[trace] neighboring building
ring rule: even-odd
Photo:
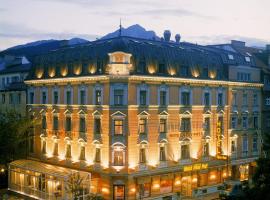
[[[10,189],[40,198],[49,197],[56,193],[65,199],[65,182],[59,179],[60,173],[59,166],[69,170],[85,171],[91,173],[91,192],[100,194],[107,199],[175,199],[178,192],[187,197],[205,196],[218,193],[225,180],[247,180],[252,173],[255,159],[259,158],[261,147],[261,90],[263,86],[260,82],[260,70],[235,51],[232,58],[229,51],[185,43],[170,42],[166,34],[163,42],[124,37],[96,41],[86,45],[60,49],[37,57],[26,84],[28,88],[28,103],[27,110],[29,115],[41,120],[41,124],[35,128],[34,148],[30,154],[30,160],[13,163],[18,172],[11,171]],[[30,167],[33,161],[36,168]],[[43,171],[44,165],[48,170]],[[20,167],[24,170],[19,172]]]
[[[31,67],[31,64],[27,61],[28,60],[24,57],[5,56],[1,61],[0,80],[0,109],[3,110],[15,110],[19,114],[23,116],[26,116],[26,85],[24,84],[24,80],[25,80]]]

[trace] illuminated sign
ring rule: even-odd
[[[220,119],[218,119],[217,126],[216,135],[217,139],[216,150],[216,158],[220,160],[226,160],[227,158],[227,156],[223,155],[222,154],[222,141],[223,143],[222,138],[222,120]]]
[[[196,163],[196,164],[184,166],[183,170],[184,172],[193,171],[199,170],[208,169],[208,163]]]

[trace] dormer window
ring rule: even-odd
[[[250,62],[251,61],[250,57],[246,56],[245,59],[246,62]]]
[[[109,70],[109,74],[114,75],[129,75],[130,70],[132,65],[130,64],[130,60],[131,54],[129,54],[122,52],[115,52],[113,53],[109,53],[109,65],[108,63]]]
[[[159,63],[158,68],[158,73],[164,74],[166,72],[165,68],[166,70],[165,65],[164,63]]]
[[[234,60],[234,56],[232,54],[228,54],[229,61],[230,60]]]

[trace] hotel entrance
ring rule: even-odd
[[[182,190],[182,195],[187,196],[192,196],[192,180],[191,176],[185,176],[183,177],[182,178],[182,182],[181,186],[182,184],[182,188],[181,192]]]
[[[125,186],[123,185],[114,185],[113,188],[113,200],[125,200]]]

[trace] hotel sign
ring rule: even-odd
[[[185,172],[192,171],[201,170],[208,169],[208,163],[196,163],[196,164],[184,166],[183,171]]]
[[[216,158],[220,160],[226,160],[227,158],[227,156],[223,155],[222,154],[222,141],[223,143],[222,138],[222,123],[220,119],[218,119],[217,126],[216,135],[217,139],[216,150]]]

